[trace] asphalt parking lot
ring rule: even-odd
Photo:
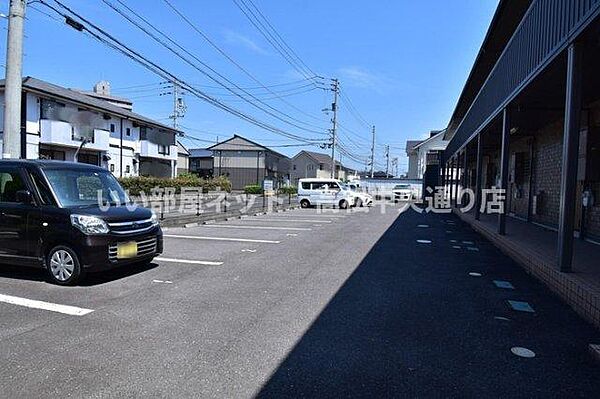
[[[165,252],[149,268],[130,268],[92,276],[78,287],[58,287],[44,282],[41,272],[0,267],[0,395],[6,397],[344,397],[438,396],[453,397],[491,396],[496,397],[592,397],[600,391],[599,370],[587,355],[586,344],[599,340],[597,332],[490,244],[452,216],[407,212],[398,216],[397,207],[382,214],[376,206],[368,212],[357,210],[346,212],[294,210],[188,228],[165,229]],[[518,312],[507,307],[507,300],[526,301],[536,312]],[[512,347],[525,347],[536,353],[535,358],[521,358],[511,353]],[[500,289],[493,281],[509,281],[514,289]]]

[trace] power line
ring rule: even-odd
[[[311,133],[324,134],[323,132],[303,127],[294,122],[297,122],[309,126],[315,126],[295,118],[277,109],[261,100],[249,92],[245,90],[210,66],[179,44],[169,36],[157,28],[146,19],[125,5],[124,7],[131,13],[146,24],[149,28],[165,39],[205,68],[215,74],[218,78],[215,77],[184,56],[136,21],[126,13],[107,0],[101,0],[108,6],[120,15],[155,41],[192,67],[216,83],[222,86],[242,100],[272,117],[291,126]],[[248,96],[257,102],[265,106],[270,109],[266,109],[245,97],[237,91],[222,83],[219,78],[223,80]],[[121,0],[116,0],[122,5]],[[318,125],[314,127],[320,128]],[[57,0],[53,0],[58,3]]]
[[[276,94],[269,87],[265,85],[246,69],[231,57],[204,33],[200,30],[196,24],[195,24],[180,11],[168,0],[162,0],[169,7],[183,20],[197,33],[225,58],[234,65],[255,82],[260,85],[261,88],[265,89],[276,96]],[[287,105],[306,116],[320,121],[322,120],[306,112],[285,100],[279,98]],[[313,80],[317,77],[306,78],[311,80],[312,84],[319,88]],[[122,0],[118,0],[122,4]],[[130,10],[126,5],[125,7]]]
[[[235,4],[251,23],[269,43],[298,73],[307,78],[317,75],[310,71],[310,69],[306,70],[302,63],[296,60],[285,47],[282,47],[275,37],[258,17],[254,11],[242,0],[232,0]]]
[[[314,76],[318,75],[298,56],[298,55],[287,43],[274,27],[260,10],[255,4],[252,0],[247,0],[257,12],[271,29],[280,42],[298,61],[300,64]]]
[[[113,36],[99,27],[75,12],[71,9],[57,0],[52,0],[60,7],[70,14],[66,14],[43,0],[37,0],[42,4],[53,10],[53,11],[62,16],[69,25],[79,31],[88,34],[93,38],[131,59],[145,68],[166,80],[176,82],[195,96],[203,99],[210,104],[255,125],[273,133],[307,143],[320,141],[316,139],[310,139],[290,133],[259,120],[232,107],[204,93],[142,55],[138,52],[129,47]],[[78,21],[73,18],[74,16]]]

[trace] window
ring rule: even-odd
[[[52,193],[44,181],[37,175],[32,173],[30,176],[42,200],[42,204],[47,205],[55,204]]]
[[[113,133],[115,132],[115,124],[111,123],[110,126],[110,132]]]
[[[131,130],[130,128],[126,128],[126,136],[131,136]]]
[[[293,165],[293,170],[296,170],[296,164]]]
[[[323,164],[319,164],[319,170],[323,170]]]
[[[82,163],[89,164],[97,166],[99,165],[99,156],[96,154],[84,153],[80,153],[79,152],[77,162]]]
[[[65,153],[64,151],[60,151],[47,149],[40,148],[39,153],[39,159],[46,160],[59,160],[64,161],[65,159]]]
[[[11,203],[17,203],[16,196],[17,192],[21,190],[25,190],[26,188],[20,175],[18,171],[14,170],[0,170],[0,202]]]
[[[63,121],[67,121],[66,114],[65,110],[66,104],[58,102],[53,100],[47,99],[41,99],[41,119],[54,120]]]
[[[302,188],[306,190],[312,189],[311,188],[311,183],[307,182],[302,182]]]
[[[160,145],[159,143],[158,148],[158,153],[162,155],[169,155],[170,153],[170,146],[164,145]]]
[[[140,129],[140,140],[146,140],[147,138],[147,130],[146,126],[140,126],[139,131]]]
[[[125,169],[125,173],[130,173],[130,165],[127,165]]]
[[[115,165],[114,164],[110,164],[110,172],[114,173],[115,169]]]

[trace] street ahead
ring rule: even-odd
[[[300,209],[193,228],[165,229],[165,253],[148,269],[129,269],[92,276],[80,287],[57,287],[44,282],[42,272],[0,267],[0,397],[255,397],[432,397],[554,397],[593,396],[600,391],[600,372],[587,355],[587,343],[600,341],[597,332],[510,260],[453,216],[406,212],[399,216],[396,207],[381,215],[377,206],[367,212],[335,213]],[[510,310],[506,300],[527,301],[535,313]],[[526,347],[537,354],[532,358],[519,357],[510,352],[512,347]],[[498,288],[493,280],[509,281],[515,289]]]

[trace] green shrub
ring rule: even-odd
[[[248,185],[244,187],[244,193],[249,194],[261,194],[263,193],[263,189],[261,185]]]
[[[182,187],[202,187],[203,192],[213,191],[219,189],[229,192],[231,191],[231,182],[225,177],[221,176],[216,178],[204,179],[192,174],[186,173],[173,179],[169,178],[146,177],[142,176],[138,177],[129,177],[118,179],[124,190],[128,190],[130,195],[137,196],[143,192],[149,195],[156,188],[174,188],[176,193],[180,193]]]
[[[297,187],[295,186],[283,186],[278,189],[278,193],[281,194],[293,194],[291,195],[297,194]]]

